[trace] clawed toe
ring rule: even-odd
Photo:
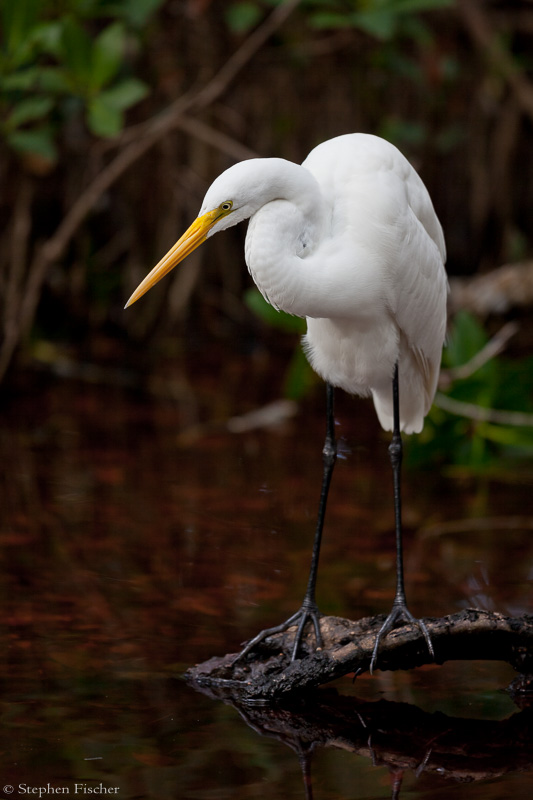
[[[419,628],[426,642],[430,654],[434,658],[434,649],[427,627],[423,621],[414,617],[408,609],[405,603],[395,601],[393,608],[378,632],[374,646],[370,666],[370,673],[372,674],[376,663],[380,642],[395,626],[397,622],[402,621],[412,624]]]
[[[298,624],[291,653],[291,662],[297,659],[298,653],[307,623],[312,622],[315,634],[316,648],[319,649],[323,647],[323,641],[320,629],[320,614],[316,607],[307,607],[305,605],[284,622],[279,625],[265,629],[258,634],[247,643],[234,660],[234,664],[243,659],[259,644],[269,637],[286,631],[291,627]]]

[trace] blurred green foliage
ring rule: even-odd
[[[355,27],[374,37],[384,40],[389,39],[401,32],[418,37],[425,33],[426,29],[420,19],[415,16],[423,12],[450,7],[455,0],[360,0],[347,4],[339,0],[308,0],[308,4],[315,7],[310,22],[319,28],[332,28]]]
[[[428,122],[432,115],[430,109],[444,103],[447,93],[461,77],[461,65],[453,52],[439,53],[438,66],[430,56],[425,63],[420,54],[431,52],[435,46],[435,26],[430,23],[430,12],[454,8],[457,0],[302,0],[299,9],[310,36],[334,34],[338,31],[350,29],[378,43],[368,65],[369,70],[386,75],[401,76],[419,95],[428,112],[423,119],[401,118],[390,107],[384,109],[374,132],[409,152],[419,152],[425,144],[444,154],[451,152],[464,138],[465,133],[462,121],[453,118],[442,120],[438,131],[432,131]],[[225,14],[226,23],[233,34],[242,36],[250,32],[263,18],[267,9],[280,4],[281,0],[238,0],[228,5]],[[436,82],[435,69],[439,74]]]
[[[442,403],[447,409],[439,407],[439,394],[426,420],[422,434],[409,439],[407,459],[410,464],[420,466],[433,462],[450,465],[477,472],[497,469],[502,460],[519,461],[533,456],[533,426],[491,420],[491,411],[520,412],[533,418],[533,358],[510,359],[503,356],[496,356],[483,363],[478,369],[465,377],[453,380],[445,395],[452,403]],[[467,312],[459,312],[452,320],[449,336],[443,354],[443,370],[452,371],[470,362],[488,343],[489,336],[477,319]],[[471,418],[461,415],[461,410],[470,408],[479,418]],[[453,413],[454,400],[457,410]],[[485,420],[483,410],[487,411]]]
[[[310,25],[318,29],[356,28],[378,39],[387,40],[401,33],[419,38],[427,34],[427,30],[418,15],[423,12],[451,7],[456,0],[353,0],[349,2],[341,0],[303,0],[302,7],[307,16]],[[265,6],[279,5],[282,0],[269,0],[263,1],[244,0],[230,4],[225,15],[229,26],[236,33],[245,33],[258,23],[264,12]]]
[[[53,163],[58,156],[58,140],[63,133],[62,126],[76,117],[83,117],[89,132],[100,137],[112,137],[120,133],[124,123],[124,112],[147,95],[149,86],[131,74],[131,55],[138,49],[142,27],[163,0],[117,0],[113,3],[102,0],[70,0],[59,5],[51,0],[19,0],[0,4],[0,11],[3,35],[0,57],[0,135],[10,148],[20,154],[32,155]]]

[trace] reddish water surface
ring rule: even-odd
[[[273,428],[230,434],[226,420],[276,398],[276,388],[238,357],[229,366],[206,370],[199,363],[143,393],[119,386],[29,375],[2,402],[1,428],[2,498],[0,516],[2,627],[0,763],[5,796],[106,793],[121,798],[146,797],[191,800],[311,797],[302,780],[301,746],[253,723],[252,715],[193,691],[179,677],[188,665],[235,650],[248,636],[287,617],[299,605],[305,586],[320,482],[324,394],[319,388],[299,405],[298,415]],[[404,476],[407,586],[411,610],[421,615],[444,615],[473,605],[515,614],[531,610],[533,551],[532,530],[518,530],[505,519],[533,514],[530,480],[485,480],[410,471]],[[337,411],[343,454],[334,476],[318,588],[322,611],[352,617],[388,611],[394,593],[392,495],[386,438],[380,433],[370,404],[339,395]],[[514,676],[510,667],[497,663],[455,663],[408,672],[337,681],[332,688],[348,702],[388,702],[396,715],[399,702],[428,716],[437,711],[456,720],[523,721],[529,710],[520,711],[504,690]],[[358,749],[340,739],[316,744],[309,760],[314,800],[391,797],[398,770],[387,767],[386,748],[376,732],[363,738],[355,714],[353,730]],[[430,742],[417,767],[406,761],[400,798],[531,798],[532,772],[496,747],[492,761],[454,777],[424,768]]]

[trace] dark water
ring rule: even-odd
[[[230,434],[224,420],[277,397],[267,381],[250,383],[249,365],[237,361],[225,371],[171,375],[148,396],[116,386],[30,376],[1,403],[2,504],[0,532],[2,617],[0,781],[4,796],[107,793],[120,798],[145,797],[191,800],[306,797],[302,775],[302,741],[279,734],[279,716],[265,723],[253,715],[193,691],[179,677],[188,665],[232,651],[264,626],[284,620],[300,603],[305,585],[320,481],[323,430],[321,390],[302,403],[297,416],[272,429]],[[403,765],[402,798],[531,798],[533,782],[527,755],[529,723],[504,690],[515,675],[505,663],[452,663],[411,672],[342,679],[317,696],[336,703],[332,688],[353,705],[350,735],[333,732],[314,747],[310,763],[314,798],[390,798]],[[421,615],[441,615],[474,605],[513,614],[531,610],[533,540],[526,520],[521,531],[508,518],[533,516],[529,479],[483,481],[425,472],[405,476],[408,591],[411,609]],[[319,601],[324,612],[354,617],[387,611],[393,596],[392,502],[386,443],[367,403],[339,396],[337,414],[344,453],[334,477],[319,583]],[[451,731],[480,719],[494,738],[490,757],[458,762],[448,771],[434,766],[437,743],[427,740],[417,765],[383,737],[382,728],[360,728],[378,706],[397,728],[415,711],[413,728],[443,720]],[[283,720],[297,727],[301,708]],[[504,750],[511,725],[517,740]]]

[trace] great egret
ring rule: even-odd
[[[361,133],[340,136],[316,146],[301,165],[277,158],[253,159],[235,164],[217,178],[206,193],[198,218],[130,296],[129,306],[210,236],[249,218],[245,249],[246,264],[257,286],[273,307],[308,319],[303,344],[311,366],[327,383],[327,431],[323,453],[324,465],[323,482],[308,585],[301,608],[283,624],[265,630],[252,639],[239,654],[242,658],[265,637],[298,624],[291,656],[295,660],[306,623],[313,622],[317,647],[323,646],[315,591],[321,538],[329,486],[336,457],[333,410],[334,386],[356,395],[372,396],[381,427],[393,432],[390,454],[393,471],[397,562],[397,587],[392,609],[378,633],[371,662],[371,671],[376,661],[380,641],[401,618],[419,627],[433,656],[432,643],[424,622],[415,619],[407,608],[403,572],[400,478],[402,447],[400,432],[420,432],[435,393],[445,332],[447,286],[444,236],[429,195],[418,174],[396,147],[379,137]]]

